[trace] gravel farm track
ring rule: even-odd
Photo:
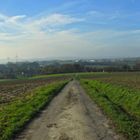
[[[84,91],[83,89],[80,85],[78,81],[74,80],[70,82],[65,86],[65,87],[38,116],[29,123],[25,128],[14,140],[123,140],[123,138],[115,132],[107,117],[105,117],[105,116],[99,108],[89,97]]]

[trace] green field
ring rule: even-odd
[[[20,130],[21,130],[24,125],[38,112],[47,104],[48,104],[55,95],[64,87],[67,82],[68,81],[58,81],[60,82],[55,82],[45,85],[39,87],[34,89],[31,91],[20,96],[15,97],[14,100],[13,100],[9,102],[4,102],[0,104],[0,140],[8,140],[12,138],[12,136]]]
[[[40,79],[51,78],[64,77],[74,77],[75,75],[75,73],[69,73],[65,74],[66,73],[62,74],[53,74],[43,75],[39,75],[28,78],[29,79]]]
[[[0,140],[8,140],[12,138],[16,133],[22,129],[24,125],[32,119],[34,115],[38,112],[51,101],[54,96],[62,89],[69,80],[74,79],[79,80],[81,84],[85,89],[87,93],[91,98],[92,100],[96,102],[106,115],[110,118],[112,123],[115,127],[119,134],[121,133],[130,140],[140,140],[140,73],[134,73],[130,72],[122,73],[108,73],[100,72],[96,73],[90,72],[92,73],[87,73],[71,73],[65,74],[43,75],[24,79],[12,80],[8,80],[0,81]]]
[[[80,78],[96,80],[108,83],[111,83],[116,85],[123,86],[130,88],[136,89],[140,89],[140,72],[121,72],[107,73],[101,72],[103,73],[81,73],[77,75],[80,77]]]
[[[113,124],[118,132],[121,133],[129,139],[132,140],[139,140],[140,138],[140,83],[139,85],[140,79],[140,73],[107,73],[105,74],[92,74],[88,77],[81,77],[81,83],[85,89],[87,93],[101,108],[108,117],[112,120]]]

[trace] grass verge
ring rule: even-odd
[[[54,96],[64,87],[67,82],[65,81],[61,82],[59,82],[51,84],[37,88],[22,98],[22,99],[20,98],[13,102],[7,105],[3,106],[1,106],[0,111],[0,140],[8,140],[12,138],[16,133],[22,129],[25,124],[31,120],[37,112],[38,112],[51,101]]]
[[[131,90],[125,87],[124,88],[119,86],[114,85],[101,82],[97,81],[89,80],[81,80],[81,83],[87,92],[90,97],[100,106],[108,117],[110,117],[116,127],[116,130],[120,133],[121,133],[130,140],[140,140],[140,91],[137,91]]]

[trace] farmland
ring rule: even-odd
[[[133,140],[138,140],[140,137],[140,73],[106,73],[104,74],[93,74],[85,76],[82,77],[85,78],[81,80],[81,83],[87,92],[87,93],[102,109],[104,113],[108,115],[108,116],[112,121],[118,132],[123,133],[128,139]]]
[[[108,140],[108,138],[114,140],[122,140],[122,138],[118,138],[118,134],[122,134],[126,139],[133,140],[139,140],[140,136],[140,72],[128,72],[112,73],[102,72],[92,73],[87,73],[74,73],[62,74],[40,75],[23,79],[11,80],[4,80],[0,81],[0,140],[9,140],[24,128],[24,126],[38,114],[40,114],[40,110],[44,109],[44,108],[51,100],[50,110],[46,109],[45,113],[46,112],[50,113],[50,117],[48,114],[44,114],[44,118],[47,118],[43,121],[39,122],[38,121],[33,122],[33,127],[37,122],[38,128],[33,128],[35,132],[30,137],[36,138],[36,133],[39,134],[37,138],[40,139],[42,135],[40,133],[40,129],[44,131],[45,135],[44,137],[48,138],[55,135],[59,138],[72,138],[76,139],[77,137],[76,132],[82,139],[82,133],[85,133],[85,138],[88,130],[89,133],[89,138],[87,136],[87,140],[91,138],[93,137],[98,140],[98,137],[107,137],[103,140]],[[53,101],[51,101],[53,98],[71,79],[75,79],[67,85],[63,92]],[[58,131],[67,132],[61,136],[56,133]],[[53,126],[54,128],[53,134],[49,132]],[[30,131],[33,131],[27,128],[27,137]],[[91,132],[96,132],[99,136],[93,135]],[[117,132],[117,135],[115,132],[107,133],[106,132],[114,131],[114,128]],[[113,130],[111,130],[107,127],[105,127],[109,125]],[[77,130],[80,124],[81,131]],[[25,139],[26,135],[23,134],[23,139]],[[102,126],[101,122],[107,124]],[[49,120],[53,122],[49,124]],[[101,112],[96,110],[101,109]],[[94,121],[94,124],[91,119],[91,117]],[[85,111],[89,108],[88,112]],[[64,122],[60,122],[63,120],[64,118]],[[83,125],[79,123],[81,121]],[[46,123],[48,126],[46,129]],[[89,124],[91,128],[89,130]],[[95,102],[98,107],[94,104]],[[45,124],[40,122],[45,122]],[[60,128],[60,123],[62,125]],[[84,92],[82,89],[83,86]],[[102,114],[101,116],[98,114]],[[96,128],[98,125],[98,129]],[[22,138],[20,137],[18,140]],[[92,105],[91,100],[93,103]],[[73,129],[74,133],[72,131]]]
[[[56,95],[64,86],[69,79],[70,81],[70,77],[58,77],[58,78],[53,76],[52,78],[40,79],[30,80],[32,79],[19,80],[15,80],[1,81],[0,84],[0,140],[7,140],[9,139],[27,123],[34,115],[35,114]]]
[[[78,75],[80,78],[97,80],[100,81],[110,83],[121,86],[124,86],[130,88],[136,89],[140,89],[140,72],[121,72],[109,73],[103,72],[101,73],[79,73]]]

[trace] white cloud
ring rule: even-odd
[[[11,17],[0,14],[0,58],[9,57],[7,56],[14,57],[17,53],[21,57],[33,58],[38,57],[66,57],[75,57],[73,56],[81,57],[79,56],[86,57],[103,57],[109,55],[117,55],[115,51],[123,55],[127,50],[131,50],[133,44],[134,49],[134,53],[138,53],[138,46],[140,43],[139,39],[140,35],[140,30],[123,31],[111,30],[102,30],[86,32],[81,32],[78,30],[72,28],[68,29],[62,28],[66,25],[79,22],[84,22],[84,19],[72,17],[72,16],[56,13],[48,16],[42,16],[34,18],[31,18],[24,15],[11,16]],[[97,11],[93,11],[89,14],[99,14],[95,12]],[[123,49],[120,48],[123,47]],[[124,52],[119,52],[122,51]]]
[[[16,24],[18,21],[26,17],[26,15],[22,15],[12,16],[8,16],[1,14],[0,15],[0,24],[14,23]]]
[[[49,25],[53,26],[60,25],[72,24],[70,23],[80,22],[84,20],[82,19],[80,19],[68,16],[68,15],[59,14],[55,13],[57,14],[52,14],[52,15],[45,17],[43,17],[38,20],[33,21],[32,25],[40,26],[44,26],[45,24],[45,26]]]
[[[0,14],[0,40],[4,40],[4,36],[6,41],[7,40],[9,39],[10,41],[13,40],[13,36],[18,36],[19,39],[20,35],[22,39],[23,35],[28,38],[28,37],[32,35],[32,36],[36,36],[38,34],[45,34],[49,32],[55,31],[57,29],[55,28],[60,28],[65,25],[74,23],[83,21],[83,19],[81,19],[69,16],[70,15],[65,15],[56,13],[48,16],[43,16],[35,18],[29,18],[25,16],[27,15],[23,15],[11,16],[11,17]],[[11,40],[10,38],[11,35]],[[46,29],[43,29],[44,28]],[[3,34],[4,33],[6,34]]]
[[[7,44],[6,48],[4,45],[0,47],[0,53],[1,57],[6,55],[4,54],[6,54],[13,57],[13,56],[17,54],[22,58],[26,57],[27,58],[36,58],[43,57],[41,58],[50,57],[96,57],[100,58],[107,57],[115,57],[124,56],[122,55],[127,56],[134,55],[134,54],[138,55],[139,46],[138,45],[140,42],[135,43],[137,39],[135,35],[140,36],[139,34],[135,34],[135,30],[129,33],[125,32],[113,31],[108,31],[108,30],[84,33],[79,32],[76,30],[66,30],[64,31],[60,31],[56,32],[53,34],[45,34],[43,33],[35,34],[31,37],[22,39],[17,39],[19,40],[14,43],[10,44]],[[126,37],[126,35],[132,37],[130,38]],[[137,33],[140,31],[136,31]]]
[[[7,22],[14,23],[16,23],[22,19],[26,17],[26,15],[17,15],[19,16],[14,16],[7,18]]]

